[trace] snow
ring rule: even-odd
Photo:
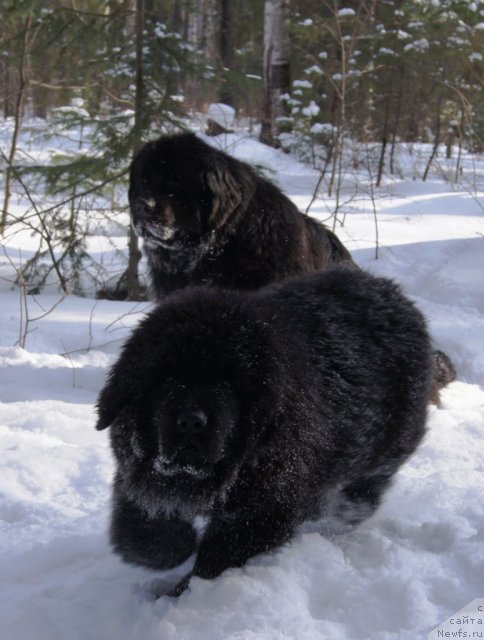
[[[469,61],[472,62],[476,62],[474,61],[481,62],[484,60],[484,59],[483,55],[481,53],[477,52],[473,52],[473,53],[469,55]]]
[[[309,103],[308,107],[302,109],[302,113],[306,116],[310,117],[314,117],[318,115],[320,111],[320,107],[316,104],[314,100],[311,100],[310,105]]]
[[[422,39],[416,41],[412,43],[407,45],[404,47],[404,51],[416,51],[420,53],[424,53],[430,48],[430,44],[428,40],[426,38],[422,38]]]
[[[292,84],[294,88],[301,88],[303,89],[308,88],[312,88],[312,83],[306,80],[294,80]]]
[[[333,127],[334,126],[329,123],[323,123],[317,122],[312,125],[310,129],[310,133],[315,134],[323,134],[330,135],[333,131]]]
[[[320,66],[316,65],[312,65],[311,67],[305,69],[304,72],[305,73],[309,75],[310,74],[314,73],[319,75],[323,75],[324,73]]]
[[[337,13],[337,17],[340,18],[349,17],[353,17],[357,14],[356,13],[353,9],[349,8],[342,8],[344,9],[340,9]]]
[[[443,179],[453,173],[443,160],[428,182],[412,178],[420,172],[423,150],[416,147],[401,153],[398,162],[403,178],[388,180],[372,201],[370,185],[359,175],[360,192],[348,203],[344,228],[337,223],[336,231],[362,267],[396,279],[426,315],[436,345],[450,355],[458,368],[458,379],[442,393],[442,407],[429,409],[428,433],[417,453],[404,465],[376,515],[352,532],[326,539],[312,526],[302,527],[290,544],[251,559],[242,569],[230,569],[212,582],[195,578],[180,599],[153,597],[163,576],[124,564],[111,553],[107,539],[110,481],[114,469],[106,432],[96,433],[94,403],[110,364],[114,361],[123,341],[151,305],[61,296],[51,291],[24,299],[12,283],[11,265],[0,252],[0,573],[1,640],[139,640],[322,640],[416,640],[484,593],[484,455],[484,222],[483,161],[478,157],[465,156],[463,177],[459,185]],[[309,204],[318,173],[286,154],[261,145],[247,136],[233,134],[206,140],[268,170],[302,210]],[[9,235],[6,250],[11,257],[27,256],[37,245],[27,232]],[[310,212],[330,225],[335,198],[319,197]],[[114,249],[101,237],[90,240],[106,253]],[[379,260],[375,260],[375,210],[378,218]],[[346,199],[354,177],[345,177]],[[19,212],[28,205],[19,200],[13,203]],[[27,303],[29,323],[21,312]]]
[[[393,56],[395,55],[395,51],[391,49],[385,47],[381,47],[383,48],[380,48],[378,53],[381,55],[388,55]]]
[[[235,109],[227,104],[221,103],[213,103],[209,105],[207,113],[207,117],[214,121],[226,129],[233,127],[235,118]]]

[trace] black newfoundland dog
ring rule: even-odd
[[[254,289],[299,273],[312,271],[343,262],[353,264],[350,254],[332,232],[313,219],[300,213],[288,197],[250,166],[207,144],[191,132],[160,138],[144,145],[132,162],[130,173],[129,199],[133,228],[144,241],[143,247],[148,261],[153,296],[160,300],[167,294],[189,285],[206,284],[238,289]]]
[[[194,557],[193,569],[174,593],[182,592],[191,574],[211,579],[230,566],[241,566],[252,556],[286,542],[303,521],[324,519],[332,528],[353,525],[372,514],[398,468],[413,453],[422,438],[433,375],[433,358],[423,316],[392,282],[357,270],[339,267],[304,275],[250,293],[208,288],[185,289],[170,296],[144,319],[126,344],[98,399],[98,429],[110,428],[111,443],[117,465],[110,536],[115,549],[126,561],[159,570],[171,568]]]

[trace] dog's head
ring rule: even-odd
[[[150,315],[133,334],[112,370],[98,401],[98,429],[110,427],[112,445],[126,493],[141,506],[151,512],[175,510],[189,516],[206,511],[217,501],[223,501],[243,465],[256,464],[265,430],[277,408],[279,389],[278,382],[279,360],[273,349],[273,335],[263,323],[239,311],[238,294],[208,289],[204,291],[187,291],[173,296]]]
[[[256,180],[250,167],[211,147],[192,133],[161,137],[144,145],[133,160],[130,171],[129,200],[133,226],[137,234],[153,247],[160,246],[170,249],[181,242],[185,244],[196,244],[207,234],[226,225],[241,206],[249,200],[256,186]]]

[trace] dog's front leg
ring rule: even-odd
[[[273,512],[268,512],[263,514],[253,514],[249,516],[241,516],[231,519],[215,519],[210,524],[200,544],[193,572],[194,575],[204,578],[213,578],[217,576],[229,567],[240,567],[251,557],[260,553],[265,552],[287,541],[293,530],[292,523],[279,513]]]
[[[120,486],[120,482],[116,481],[114,486],[110,538],[115,551],[127,562],[157,570],[164,570],[173,568],[181,564],[191,556],[196,550],[196,535],[190,523],[174,517],[169,518],[162,514],[151,517],[142,509],[126,497]]]

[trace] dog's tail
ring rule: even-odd
[[[440,390],[456,379],[456,370],[454,365],[448,355],[439,350],[435,350],[433,353],[434,366],[430,402],[440,407]]]

